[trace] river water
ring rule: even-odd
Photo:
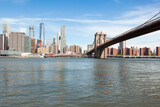
[[[105,106],[114,107],[136,107],[148,107],[152,106],[156,107],[160,106],[160,60],[142,59],[89,59],[84,59],[0,59],[0,107],[6,106],[15,107],[13,106],[29,107],[35,106],[48,107],[85,107],[107,107]]]

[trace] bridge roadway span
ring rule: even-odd
[[[101,50],[101,51],[108,47],[109,46],[113,45],[120,42],[133,38],[144,35],[145,34],[147,34],[155,31],[160,30],[160,17],[159,17],[155,19],[145,23],[132,29],[130,29],[130,30],[123,33],[104,43],[100,45],[95,48],[94,48],[87,53],[85,54],[90,55],[93,53],[95,53],[95,50]],[[99,56],[94,56],[97,58],[102,58]]]

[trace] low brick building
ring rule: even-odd
[[[156,47],[156,55],[159,56],[160,56],[160,47]]]
[[[140,56],[151,56],[151,53],[150,48],[144,47],[145,48],[140,48]]]
[[[31,39],[31,53],[35,54],[36,50],[36,46],[35,39]]]

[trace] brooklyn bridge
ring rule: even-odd
[[[148,21],[143,24],[129,30],[109,40],[106,40],[106,34],[100,34],[96,33],[95,35],[94,44],[94,48],[90,50],[90,51],[86,53],[88,55],[86,56],[91,56],[94,52],[94,58],[105,58],[107,57],[106,52],[106,48],[117,43],[127,40],[141,36],[145,35],[146,34],[154,32],[160,30],[160,17],[157,18],[152,20],[150,20]]]

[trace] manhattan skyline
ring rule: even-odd
[[[87,48],[87,44],[89,44],[93,42],[95,32],[103,31],[107,32],[107,37],[113,37],[126,31],[132,28],[145,22],[160,10],[159,6],[160,2],[159,0],[153,0],[143,1],[133,0],[129,1],[125,0],[124,1],[120,0],[111,0],[107,1],[103,0],[63,0],[55,0],[51,1],[47,0],[38,0],[40,1],[32,0],[13,0],[15,1],[7,0],[0,0],[0,2],[2,5],[0,8],[1,15],[0,19],[0,24],[6,23],[10,24],[12,28],[11,31],[19,31],[24,32],[29,36],[28,26],[34,26],[35,32],[35,38],[39,39],[39,24],[43,17],[45,25],[45,32],[46,40],[53,38],[53,35],[57,35],[57,31],[59,31],[61,25],[67,25],[66,34],[66,40],[68,45],[75,44],[81,45],[85,49]],[[148,34],[142,37],[138,40],[137,38],[127,41],[127,47],[134,46],[142,47],[147,46],[153,48],[160,45],[160,31],[154,33]],[[7,7],[5,11],[2,10]],[[0,25],[0,32],[2,28]],[[153,39],[147,39],[151,37]],[[35,4],[38,3],[38,5]]]

